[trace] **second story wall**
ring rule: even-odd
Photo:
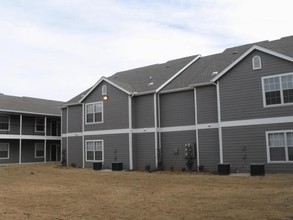
[[[150,95],[136,96],[132,98],[132,105],[133,123],[133,128],[145,128],[154,127],[154,96],[155,95],[151,94]]]
[[[69,133],[74,132],[82,132],[82,105],[76,105],[72,106],[69,106],[68,109],[68,131]]]
[[[277,57],[258,51],[254,51],[246,57],[220,79],[220,91],[221,117],[222,121],[227,121],[251,119],[287,116],[292,116],[293,109],[293,105],[289,105],[265,107],[264,104],[262,86],[262,77],[264,77],[293,72],[293,63]],[[261,69],[253,70],[252,63],[252,58],[255,56],[260,56],[262,65]]]
[[[67,132],[67,108],[63,108],[62,111],[61,115],[62,114],[61,118],[62,122],[61,120],[62,126],[62,134],[68,133]]]
[[[4,114],[0,113],[0,115],[3,121],[1,121],[1,125],[3,122],[3,124],[4,125],[0,126],[0,134],[19,134],[20,130],[20,117],[19,115],[3,113]],[[6,121],[8,123],[8,127],[6,123]],[[8,118],[8,122],[7,120]]]
[[[172,93],[162,94],[160,96],[160,116],[161,124],[160,122],[161,127],[183,126],[190,125],[194,125],[195,123],[194,97],[194,92],[193,90],[190,90],[186,91]]]
[[[109,129],[124,129],[129,127],[128,106],[128,94],[109,84],[105,82],[102,82],[89,94],[84,101],[85,123],[85,131],[89,131]],[[96,115],[89,115],[89,117],[97,117],[97,122],[90,122],[92,123],[87,122],[87,106],[92,105],[93,108],[99,108],[99,113]],[[102,89],[105,84],[108,99],[103,101]]]

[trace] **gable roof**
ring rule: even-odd
[[[0,111],[3,112],[13,112],[18,113],[33,114],[42,115],[55,116],[59,116],[61,115],[61,111],[60,109],[64,102],[50,100],[33,98],[29,97],[22,97],[12,96],[1,94],[0,95]]]
[[[194,63],[175,79],[164,88],[163,87],[162,92],[166,92],[174,90],[181,88],[191,88],[191,86],[197,86],[202,85],[211,84],[224,74],[231,68],[239,62],[250,53],[254,50],[259,50],[287,60],[293,61],[293,36],[285,37],[278,40],[270,41],[263,41],[239,46],[226,49],[221,53],[211,55],[202,57]]]
[[[124,92],[128,94],[136,94],[134,95],[142,94],[150,92],[154,92],[175,74],[180,74],[182,69],[191,64],[198,58],[198,55],[191,56],[182,58],[169,61],[165,63],[152,65],[129,70],[125,71],[118,72],[108,78],[102,77],[95,85],[76,96],[65,103],[64,107],[70,105],[80,104],[102,81],[105,81],[119,89]]]

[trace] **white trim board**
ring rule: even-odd
[[[33,140],[61,140],[61,136],[49,136],[33,135],[22,135],[6,134],[0,134],[0,139],[21,139],[26,140],[30,139]]]
[[[13,113],[24,114],[35,115],[50,116],[61,117],[61,114],[57,114],[41,113],[34,112],[24,111],[11,110],[5,109],[0,109],[0,112]]]

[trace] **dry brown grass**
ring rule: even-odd
[[[268,175],[261,177],[222,176],[191,173],[172,173],[168,172],[158,173],[130,172],[99,172],[88,169],[61,168],[56,165],[23,165],[21,166],[10,166],[0,167],[0,219],[164,219],[168,220],[173,219],[293,219],[293,175]]]

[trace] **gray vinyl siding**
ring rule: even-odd
[[[74,105],[76,106],[72,106],[68,107],[68,131],[69,133],[74,132],[81,132],[82,130],[82,105]]]
[[[172,166],[175,170],[182,170],[182,168],[186,168],[185,151],[185,144],[191,143],[190,144],[195,147],[194,148],[195,152],[196,150],[196,135],[195,131],[183,131],[179,132],[165,132],[161,133],[161,137],[162,157],[163,167],[165,170],[169,170]],[[194,160],[193,170],[194,169],[196,169],[196,160]]]
[[[9,143],[9,159],[0,159],[0,164],[13,163],[19,163],[19,140],[0,140],[1,143]]]
[[[291,116],[293,111],[293,105],[276,107],[270,107],[264,108],[263,103],[262,84],[261,77],[293,72],[293,63],[258,51],[254,51],[228,72],[220,79],[220,93],[221,113],[222,121],[238,120],[273,117],[287,116]],[[258,70],[252,70],[252,57],[259,54],[262,60],[262,69]]]
[[[82,137],[68,137],[68,166],[72,166],[74,163],[76,167],[82,167]]]
[[[199,165],[203,165],[205,171],[216,171],[217,169],[218,164],[220,160],[219,151],[219,142],[218,129],[203,129],[198,131],[199,149]]]
[[[146,165],[150,165],[152,170],[156,168],[155,157],[156,152],[155,151],[155,133],[136,133],[138,134],[133,134],[133,147],[134,169],[140,169],[144,170],[146,166]]]
[[[129,127],[128,106],[128,95],[124,92],[109,84],[104,82],[98,85],[84,101],[85,105],[87,103],[91,103],[96,102],[103,101],[103,117],[103,123],[85,124],[85,131],[101,130],[108,129],[121,129]],[[102,86],[106,84],[107,86],[107,90],[108,100],[104,101],[103,100],[102,91]]]
[[[62,134],[68,133],[67,132],[67,108],[63,108],[62,111],[61,124],[62,124],[61,128],[62,126]],[[82,117],[81,115],[80,117]]]
[[[112,167],[112,163],[114,162],[122,162],[123,164],[123,169],[126,170],[130,169],[129,162],[129,135],[127,134],[115,134],[111,135],[97,135],[85,136],[85,144],[87,140],[103,140],[104,146],[104,158],[103,169],[111,169]],[[87,162],[85,163],[86,167],[93,167],[93,163],[91,162]],[[86,143],[85,145],[85,162],[86,160]],[[116,161],[115,160],[116,157]]]
[[[150,95],[139,96],[133,97],[132,115],[133,113],[133,128],[145,128],[154,127],[154,95],[152,94]]]
[[[36,132],[35,129],[35,123],[36,117],[34,116],[23,116],[22,123],[22,134],[27,135],[43,135],[46,133],[44,132]]]
[[[61,146],[61,150],[62,148],[61,152],[61,158],[63,158],[63,155],[62,154],[65,153],[66,154],[67,148],[67,138],[66,137],[62,137]],[[66,159],[66,155],[65,154],[65,156]]]
[[[238,171],[241,172],[249,172],[251,163],[262,163],[266,164],[266,172],[293,172],[293,163],[271,163],[267,164],[266,134],[267,131],[289,130],[293,128],[293,123],[285,123],[283,124],[259,125],[253,126],[231,127],[222,129],[223,139],[223,159],[225,163],[230,163],[232,172]]]
[[[44,143],[44,140],[22,140],[22,161],[21,161],[22,163],[39,162],[44,162],[44,158],[35,158],[35,144],[38,143]]]
[[[217,99],[216,86],[207,86],[203,87],[200,87],[196,88],[197,108],[197,120],[198,124],[201,124],[214,123],[218,122],[217,103]]]
[[[8,115],[10,119],[9,129],[8,131],[2,130],[0,130],[0,134],[19,134],[20,130],[20,116],[18,115]],[[4,114],[0,113],[0,115],[6,115],[8,114]]]
[[[161,127],[181,126],[190,125],[194,125],[195,123],[194,97],[194,91],[192,90],[188,90],[190,91],[185,91],[181,92],[164,94],[160,95],[160,113]]]

